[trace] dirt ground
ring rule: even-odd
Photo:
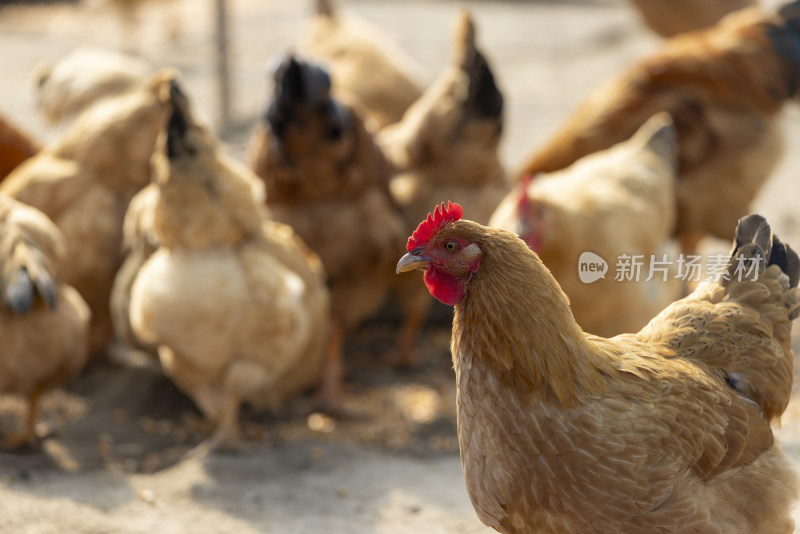
[[[50,394],[44,401],[43,426],[52,432],[40,451],[21,455],[0,454],[0,533],[195,533],[468,534],[489,532],[476,518],[465,491],[455,437],[454,388],[446,313],[424,333],[421,369],[400,373],[389,366],[395,346],[395,325],[372,322],[347,344],[346,418],[335,420],[311,412],[309,398],[298,398],[277,414],[244,413],[244,429],[252,446],[243,452],[180,462],[181,455],[210,431],[190,401],[154,368],[126,368],[107,362],[94,363],[68,389]],[[450,57],[450,32],[459,9],[466,4],[474,14],[481,44],[506,95],[506,122],[503,158],[510,169],[516,166],[598,82],[654,48],[659,41],[642,27],[624,0],[455,1],[437,0],[337,0],[342,9],[374,22],[420,63],[431,81]],[[182,70],[188,89],[209,121],[219,123],[213,63],[213,1],[189,0],[151,3],[144,11],[133,41],[127,41],[118,20],[108,13],[103,0],[0,7],[0,112],[43,140],[52,139],[60,132],[48,128],[35,111],[33,72],[41,62],[57,59],[78,45],[130,46],[156,65],[172,65]],[[241,158],[249,135],[262,110],[267,95],[266,60],[296,43],[312,1],[229,0],[232,56],[233,122],[223,135],[233,154]],[[788,242],[800,246],[800,213],[797,209],[800,151],[789,151],[755,206]],[[794,401],[777,436],[800,468],[800,411]],[[18,399],[0,396],[0,430],[19,424],[23,406]],[[800,108],[788,105],[784,118],[789,148],[800,143]],[[727,250],[727,244],[707,243],[709,249]]]

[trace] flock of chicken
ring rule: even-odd
[[[714,14],[678,18],[709,26],[699,30],[650,11],[655,2],[637,1],[651,27],[670,37],[660,49],[599,88],[509,180],[498,156],[504,101],[467,11],[457,19],[452,61],[426,89],[413,62],[362,21],[340,15],[322,0],[299,49],[273,61],[273,93],[249,146],[247,166],[234,161],[198,115],[178,72],[166,68],[154,74],[134,61],[98,52],[76,52],[39,77],[40,106],[46,118],[70,123],[61,139],[41,148],[4,123],[0,128],[0,262],[0,332],[5,348],[0,359],[0,391],[25,395],[31,403],[25,430],[4,440],[6,448],[34,442],[37,398],[75,376],[90,357],[134,351],[151,356],[214,424],[215,432],[192,452],[237,446],[240,403],[274,408],[288,397],[316,384],[323,407],[335,411],[340,405],[343,342],[350,333],[390,301],[406,318],[398,335],[397,365],[416,365],[415,340],[434,297],[456,307],[452,347],[458,385],[459,438],[469,493],[481,519],[501,532],[792,532],[788,510],[798,486],[768,427],[787,407],[792,383],[791,322],[800,312],[800,261],[759,216],[742,217],[780,158],[779,111],[800,89],[800,1],[772,13],[753,6],[722,17],[747,2],[699,2],[728,8]],[[623,284],[607,278],[590,285],[579,281],[578,257],[589,250],[604,258],[657,254],[676,236],[684,253],[695,253],[700,239],[710,235],[734,241],[733,253],[767,260],[759,279],[708,281],[689,294],[678,280]],[[397,272],[423,268],[425,281]]]

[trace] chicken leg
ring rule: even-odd
[[[185,454],[185,458],[201,458],[217,450],[237,451],[242,449],[243,445],[241,439],[241,434],[238,421],[239,411],[241,401],[236,395],[228,395],[224,400],[217,413],[215,430],[210,437]]]
[[[336,317],[331,318],[324,364],[323,366],[320,384],[317,394],[316,404],[320,410],[330,414],[341,414],[343,410],[342,399],[342,353],[344,341],[344,324]]]
[[[18,450],[24,447],[34,448],[38,443],[39,439],[35,431],[35,427],[38,416],[38,408],[41,391],[37,389],[32,392],[28,399],[28,411],[26,417],[24,429],[21,431],[13,433],[5,437],[0,444],[0,450],[12,451],[13,450]]]
[[[400,334],[399,347],[396,363],[397,367],[405,369],[412,369],[418,367],[420,363],[419,354],[417,348],[417,342],[419,333],[430,307],[431,301],[427,294],[423,294],[421,298],[416,298],[406,303],[405,310],[405,316]]]

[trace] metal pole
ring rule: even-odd
[[[221,132],[227,131],[231,124],[231,92],[228,39],[228,20],[227,15],[226,0],[214,0],[216,12],[216,63],[217,85],[219,112],[219,128]]]

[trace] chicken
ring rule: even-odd
[[[168,40],[175,41],[179,38],[183,30],[183,15],[180,11],[180,3],[173,0],[90,0],[83,3],[89,7],[101,11],[105,11],[117,17],[121,39],[118,45],[131,52],[139,53],[142,49],[141,42],[147,35],[143,30],[145,25],[143,21],[147,20],[148,26],[152,26],[153,21],[159,19],[163,28],[163,32]],[[147,11],[153,6],[152,12]]]
[[[381,307],[393,278],[394,250],[402,242],[405,231],[402,217],[391,196],[388,188],[389,168],[382,152],[365,126],[357,108],[330,95],[331,82],[327,72],[317,65],[291,55],[281,61],[274,72],[275,92],[263,122],[253,134],[250,149],[250,165],[266,184],[268,205],[275,220],[288,224],[321,258],[325,268],[331,293],[331,333],[319,401],[322,408],[332,412],[341,411],[341,354],[344,338]]]
[[[144,342],[136,336],[130,323],[130,301],[132,285],[139,271],[152,254],[158,250],[159,242],[154,224],[154,212],[152,208],[158,198],[159,191],[157,185],[152,183],[139,191],[131,200],[123,221],[122,262],[115,275],[110,295],[110,314],[114,335],[114,341],[109,350],[109,356],[115,361],[127,366],[152,366],[158,358],[157,347]],[[263,197],[263,184],[254,187],[253,194]]]
[[[106,49],[82,47],[74,50],[53,64],[46,63],[38,66],[36,74],[36,96],[38,109],[50,125],[62,124],[74,118],[97,102],[129,92],[144,84],[154,69],[143,59]]]
[[[39,144],[28,135],[2,117],[0,115],[0,181],[2,181],[10,172],[24,161],[34,155],[40,149]]]
[[[402,208],[407,232],[411,232],[433,203],[442,198],[450,198],[466,207],[478,222],[485,224],[509,189],[504,169],[500,161],[499,148],[503,126],[503,98],[488,62],[476,43],[476,30],[469,11],[463,11],[458,18],[454,34],[454,51],[452,64],[446,67],[434,83],[409,110],[400,122],[380,132],[379,141],[396,170],[391,182],[393,196]],[[415,348],[418,329],[424,321],[431,300],[422,287],[407,277],[397,281],[396,293],[407,318],[402,331],[398,358],[400,365],[412,367],[418,364]]]
[[[789,461],[774,441],[769,422],[778,419],[788,403],[792,388],[791,321],[800,314],[800,257],[774,235],[764,217],[751,214],[738,223],[728,271],[699,285],[693,293],[667,307],[638,333],[606,338],[585,334],[574,320],[566,297],[537,255],[513,233],[463,220],[460,205],[438,207],[413,233],[396,271],[423,269],[425,283],[434,297],[455,308],[451,346],[457,383],[458,437],[468,493],[481,521],[505,534],[582,532],[764,534],[794,532],[789,506],[797,497],[798,483]]]
[[[335,94],[344,93],[357,96],[367,112],[367,119],[375,121],[374,130],[400,120],[406,110],[422,95],[424,84],[423,70],[412,58],[384,36],[382,32],[362,19],[352,16],[343,16],[335,12],[331,0],[316,0],[317,11],[308,24],[301,40],[300,49],[304,54],[317,61],[329,62]]]
[[[650,29],[663,37],[669,37],[679,34],[706,28],[715,24],[725,16],[735,11],[755,5],[757,0],[631,0],[632,5],[637,9],[642,20]]]
[[[39,211],[0,193],[0,337],[3,341],[3,350],[0,359],[0,392],[24,395],[28,401],[28,414],[23,432],[6,436],[0,443],[0,448],[9,449],[25,445],[35,446],[37,439],[35,429],[38,401],[42,394],[65,383],[82,369],[87,359],[90,310],[76,290],[61,280],[60,271],[65,253],[63,237],[54,224]]]
[[[215,425],[215,433],[195,450],[196,454],[222,447],[235,447],[239,443],[238,410],[243,401],[259,407],[275,408],[288,397],[311,385],[318,377],[325,342],[329,300],[321,263],[288,227],[268,219],[263,202],[263,184],[245,168],[226,157],[218,140],[198,120],[181,88],[173,81],[167,91],[172,107],[163,142],[154,156],[154,191],[150,207],[157,248],[139,270],[132,285],[130,299],[130,325],[138,339],[158,346],[159,359],[165,371]]]
[[[668,111],[675,122],[678,138],[679,165],[677,234],[686,253],[693,253],[704,236],[711,235],[727,240],[738,219],[748,212],[750,204],[779,161],[784,146],[778,117],[783,103],[797,95],[800,53],[794,45],[800,20],[800,2],[785,5],[777,14],[769,14],[757,8],[742,10],[727,17],[716,26],[705,31],[681,35],[666,42],[660,50],[602,86],[571,114],[554,135],[522,167],[518,177],[562,169],[585,155],[606,148],[631,136],[641,124],[659,111]]]
[[[662,271],[664,253],[675,222],[676,154],[675,133],[669,116],[661,114],[648,121],[630,140],[584,157],[565,169],[537,177],[520,185],[507,195],[489,221],[489,226],[504,228],[517,234],[538,254],[569,298],[575,319],[584,331],[604,336],[637,331],[667,305],[682,296],[683,287],[674,270]],[[614,267],[619,258],[641,256],[641,278],[635,281],[619,280],[613,275],[586,283],[579,266],[584,252],[594,253]]]
[[[135,193],[149,183],[151,172],[150,161],[158,135],[165,123],[169,105],[161,95],[163,87],[168,86],[176,74],[169,69],[159,73],[138,90],[94,105],[72,123],[62,139],[46,147],[19,167],[0,184],[0,191],[44,212],[62,230],[67,246],[67,255],[63,264],[63,280],[76,288],[92,310],[92,329],[90,349],[92,355],[104,354],[112,334],[109,310],[109,296],[115,274],[121,263],[122,222],[129,202]]]

